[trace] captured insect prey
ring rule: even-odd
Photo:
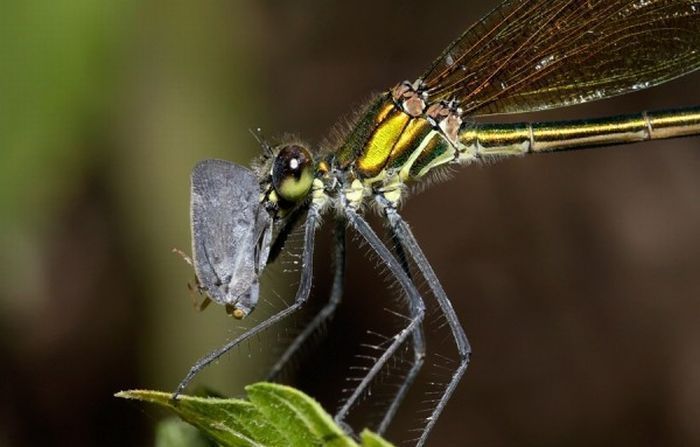
[[[293,340],[273,369],[273,377],[316,329],[330,319],[342,290],[346,227],[355,232],[398,285],[405,299],[405,318],[399,331],[385,342],[372,365],[364,371],[334,417],[343,425],[370,385],[403,346],[409,346],[411,362],[379,423],[379,434],[384,433],[410,390],[432,342],[422,334],[428,300],[434,301],[451,334],[455,362],[414,443],[423,446],[469,366],[471,346],[460,320],[432,267],[399,210],[412,186],[423,184],[449,166],[487,163],[509,157],[568,150],[595,148],[700,134],[700,106],[581,120],[546,122],[476,123],[476,118],[541,111],[591,102],[646,89],[694,72],[700,67],[700,2],[687,0],[509,0],[503,2],[449,45],[420,78],[399,82],[368,102],[344,133],[327,147],[308,147],[294,140],[272,146],[261,140],[262,152],[249,169],[220,159],[198,162],[191,175],[192,262],[200,291],[238,320],[254,312],[260,293],[259,277],[284,248],[284,241],[296,226],[302,226],[303,239],[298,288],[287,306],[197,361],[173,393],[177,399],[198,373],[234,347],[299,311],[308,300],[314,279],[313,262],[316,230],[322,220],[336,220],[334,294],[316,318]],[[378,211],[394,244],[386,244],[364,217],[370,211]],[[427,284],[427,296],[417,284]]]
[[[269,214],[260,205],[257,178],[249,169],[220,160],[206,160],[198,164],[193,170],[191,195],[193,244],[193,264],[200,287],[211,299],[232,309],[232,315],[240,319],[249,313],[256,306],[259,291],[258,276],[266,264],[270,245],[271,225]]]

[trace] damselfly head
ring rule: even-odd
[[[309,150],[302,146],[297,144],[291,144],[280,147],[272,163],[270,174],[273,187],[280,198],[289,203],[295,204],[305,199],[311,188],[314,176],[314,160]]]
[[[258,278],[266,264],[269,253],[272,228],[272,221],[266,209],[260,203],[261,192],[258,178],[247,168],[221,160],[206,160],[197,164],[192,172],[191,207],[191,219],[193,264],[201,289],[214,301],[227,307],[228,313],[239,319],[251,312],[257,303],[259,294]]]

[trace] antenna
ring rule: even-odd
[[[264,156],[269,157],[273,157],[273,151],[271,147],[264,139],[262,135],[262,129],[258,127],[259,128],[253,129],[249,129],[249,132],[262,148]]]

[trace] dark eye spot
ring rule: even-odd
[[[275,159],[272,170],[272,180],[273,186],[280,196],[285,200],[292,202],[298,201],[305,197],[311,186],[313,179],[313,159],[309,151],[303,147],[298,145],[288,145],[281,149]]]

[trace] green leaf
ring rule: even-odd
[[[177,413],[182,419],[198,428],[207,435],[223,446],[240,447],[257,447],[279,445],[284,445],[285,439],[272,424],[268,423],[260,412],[249,402],[237,399],[226,399],[202,397],[180,396],[176,402],[171,400],[172,393],[143,390],[136,390],[118,393],[116,397],[141,400],[161,405]]]
[[[196,427],[223,447],[286,447],[290,446],[347,447],[358,447],[357,443],[338,426],[316,401],[296,389],[283,385],[268,383],[258,383],[245,387],[250,401],[207,397],[181,396],[174,403],[170,393],[142,390],[120,392],[115,396],[150,402],[166,407],[178,414],[182,419]],[[393,447],[388,442],[366,430],[362,434],[362,447]],[[162,444],[162,447],[184,447],[185,444]],[[186,447],[198,447],[202,444],[193,442]]]
[[[362,446],[365,447],[393,447],[393,445],[388,442],[374,433],[368,430],[364,430],[361,434]]]
[[[175,417],[171,417],[159,422],[156,428],[155,439],[156,437],[155,447],[215,447],[215,445],[198,430],[192,426]]]
[[[334,423],[332,418],[327,414],[317,402],[299,391],[293,388],[271,383],[258,383],[245,388],[251,402],[271,421],[277,426],[285,427],[289,437],[290,445],[315,445],[348,447],[357,445]]]

